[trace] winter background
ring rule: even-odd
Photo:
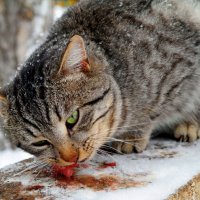
[[[16,71],[20,69],[23,63],[26,59],[42,42],[44,40],[49,29],[58,17],[59,18],[68,7],[76,3],[78,1],[76,0],[20,0],[12,1],[2,0],[0,3],[0,87],[8,83],[15,75]],[[31,157],[31,155],[23,151],[12,146],[0,130],[0,168],[5,166],[25,159]]]

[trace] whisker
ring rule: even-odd
[[[121,142],[128,144],[133,144],[130,142],[135,142],[145,140],[145,137],[138,138],[132,139],[123,139],[125,140],[121,139],[112,137],[106,137],[102,139],[103,138],[96,137],[94,139],[93,137],[94,143],[95,144],[100,144],[110,142],[112,141]],[[100,141],[97,140],[100,139]]]
[[[126,143],[124,142],[132,142],[145,140],[145,137],[138,138],[130,139],[123,139],[125,140],[111,137],[106,137],[107,139],[117,141]]]
[[[132,128],[144,125],[147,125],[151,123],[149,122],[142,122],[144,123],[133,124],[131,125],[121,126],[114,128],[112,128],[104,130],[104,132],[108,132],[106,131],[110,132],[114,130],[119,131],[121,129],[125,129],[125,127],[127,132],[127,128]]]
[[[113,130],[119,131],[121,129],[129,128],[133,128],[138,126],[150,124],[150,122],[145,122],[141,123],[133,124],[131,125],[121,126],[114,128],[105,129],[104,132],[108,132],[106,131],[111,132]],[[89,137],[97,135],[97,133],[95,133],[89,136]],[[127,132],[127,129],[126,130]]]
[[[101,155],[103,154],[101,153],[97,151],[96,150],[96,155],[101,157],[101,158],[105,159],[105,157]]]
[[[28,166],[23,170],[13,175],[16,176],[23,174],[21,173],[26,173],[28,171],[35,169],[40,168],[44,165],[46,165],[51,158],[41,157],[36,157],[34,161]]]
[[[115,148],[108,145],[104,145],[106,144],[102,145],[102,147],[103,147],[113,150],[118,153],[122,155],[124,155],[124,153],[120,151]]]
[[[110,157],[112,160],[116,162],[116,158],[115,160],[114,157],[108,153],[103,150],[98,149],[97,152],[99,152],[105,155]]]
[[[31,165],[27,167],[29,168],[26,168],[23,170],[13,175],[16,176],[21,175],[21,174],[31,170],[32,169],[36,168],[38,165],[34,164]]]
[[[37,166],[33,172],[33,173],[43,168],[44,168],[44,166],[48,165],[48,163],[44,163],[42,164]]]
[[[49,164],[47,160],[46,162],[42,163],[39,165],[37,167],[35,171],[38,169],[40,169],[45,168],[43,167]]]

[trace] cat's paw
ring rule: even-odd
[[[131,134],[127,134],[121,137],[116,138],[116,141],[112,142],[111,145],[112,149],[113,149],[118,153],[129,154],[135,152],[135,153],[139,153],[143,152],[146,148],[149,141],[149,137],[137,137]]]
[[[174,137],[180,141],[187,142],[193,142],[199,138],[200,136],[200,126],[198,124],[190,123],[181,123],[183,124],[179,124],[175,129],[174,133]]]

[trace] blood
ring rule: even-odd
[[[112,167],[116,167],[116,162],[112,162],[110,163],[102,163],[104,164],[99,167],[101,168],[105,168]]]
[[[122,188],[137,187],[144,183],[142,183],[127,179],[122,179],[122,178],[115,175],[107,175],[95,176],[87,174],[75,174],[76,171],[81,169],[90,168],[90,165],[83,163],[79,163],[81,164],[75,164],[63,167],[56,164],[53,165],[49,170],[43,171],[43,176],[50,176],[54,178],[55,178],[56,184],[58,186],[63,188],[72,189],[88,188],[92,189],[96,191],[107,190],[107,189],[111,190],[115,190],[119,188]],[[98,170],[102,169],[109,167],[116,167],[116,163],[115,162],[105,163],[107,162],[103,163],[97,168]]]
[[[60,166],[56,164],[55,163],[52,167],[52,173],[51,173],[53,177],[57,177],[62,176],[67,177],[65,178],[72,177],[75,173],[75,168],[79,167],[79,165],[75,163],[74,164],[67,166],[63,166],[65,167],[61,166]]]
[[[42,185],[32,185],[34,186],[29,186],[25,189],[29,191],[42,189],[45,187]]]
[[[95,177],[91,175],[80,175],[72,177],[65,179],[67,178],[61,178],[57,179],[57,186],[65,188],[79,188],[84,187],[90,188],[96,191],[104,190],[105,189],[109,188],[114,190],[117,189],[118,183],[119,185],[119,179],[118,181],[117,177],[107,176],[99,177]]]
[[[60,176],[63,176],[67,178],[74,176],[74,175],[76,171],[75,169],[78,168],[87,168],[91,167],[87,164],[83,164],[85,163],[80,164],[74,163],[74,164],[67,166],[60,166],[56,164],[52,165],[51,171],[51,175],[56,178]],[[101,169],[102,169],[110,167],[116,167],[116,162],[113,162],[109,163],[104,163],[98,168]]]

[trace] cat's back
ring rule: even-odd
[[[111,63],[115,67],[121,66],[125,69],[129,66],[131,61],[133,66],[141,65],[145,62],[152,63],[156,62],[162,65],[159,59],[167,58],[167,54],[170,54],[170,51],[178,54],[181,52],[186,55],[192,49],[194,54],[200,54],[200,11],[200,0],[123,0],[83,0],[75,6],[69,9],[53,26],[45,42],[32,57],[29,62],[35,61],[38,54],[42,54],[43,60],[46,62],[45,56],[49,57],[48,62],[57,65],[59,61],[60,54],[64,51],[69,40],[74,35],[78,35],[82,36],[87,44],[91,41],[93,42],[104,51],[107,58]],[[187,48],[188,52],[184,52]]]
[[[200,2],[197,0],[145,0],[113,0],[109,1],[105,0],[83,0],[76,6],[70,9],[56,22],[49,35],[49,40],[58,36],[65,35],[64,39],[69,38],[76,34],[83,36],[85,40],[91,40],[95,42],[109,53],[113,55],[118,53],[114,50],[118,49],[121,52],[125,50],[125,54],[137,46],[143,50],[142,46],[146,46],[143,41],[150,43],[153,45],[155,41],[162,41],[163,37],[167,38],[171,38],[171,42],[179,40],[184,42],[188,47],[197,48],[194,44],[198,41],[200,29]],[[122,57],[121,54],[116,57]],[[200,49],[196,50],[200,53]],[[109,50],[113,51],[115,52],[110,52]]]
[[[160,77],[161,73],[165,74],[170,70],[172,64],[183,60],[187,64],[182,67],[198,66],[200,55],[200,0],[122,0],[83,0],[76,6],[68,10],[56,23],[51,31],[48,39],[51,40],[58,37],[63,40],[70,38],[76,34],[81,35],[86,41],[92,41],[104,50],[107,58],[115,69],[123,83],[130,83],[126,74],[134,74],[134,76],[138,74],[137,70],[144,68],[148,70],[149,78],[154,79],[150,73],[155,74]],[[141,81],[136,77],[139,82]],[[121,72],[122,67],[123,71]]]
[[[133,0],[113,0],[109,1],[105,0],[83,0],[78,4],[71,8],[56,22],[51,31],[49,35],[50,38],[58,34],[78,32],[84,34],[92,35],[99,34],[107,35],[117,33],[121,26],[125,24],[131,26],[136,26],[133,28],[138,28],[137,24],[138,25],[147,24],[145,25],[153,26],[160,29],[164,18],[167,20],[171,20],[175,19],[183,21],[188,24],[193,24],[196,28],[200,27],[200,0]]]

